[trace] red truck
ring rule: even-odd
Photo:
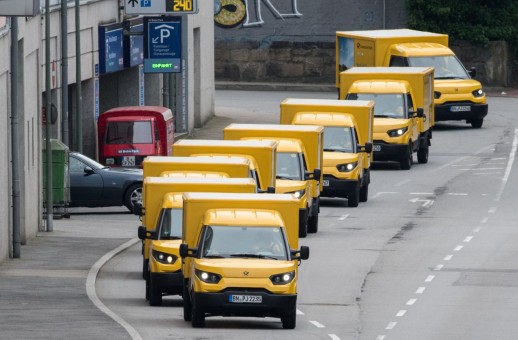
[[[98,131],[99,162],[105,165],[115,167],[142,167],[142,162],[146,156],[155,155],[167,156],[172,154],[172,145],[174,141],[174,130],[173,115],[170,109],[158,106],[129,106],[113,108],[100,115],[97,123]]]

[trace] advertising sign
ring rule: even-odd
[[[143,24],[142,23],[138,24],[129,26],[129,30],[130,34],[124,36],[124,67],[133,67],[142,64],[144,59],[144,46],[143,39],[144,41],[143,32]],[[132,34],[133,33],[140,33],[140,35]]]
[[[117,24],[100,25],[98,29],[99,35],[99,59],[100,73],[103,74],[115,72],[122,70],[124,68],[123,45],[123,27],[121,23],[115,23]]]

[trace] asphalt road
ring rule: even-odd
[[[389,164],[374,164],[368,201],[357,208],[348,208],[345,200],[322,199],[318,234],[311,234],[299,243],[311,248],[310,260],[302,262],[300,270],[297,328],[293,330],[283,330],[279,319],[231,318],[208,318],[205,329],[193,329],[189,323],[183,321],[180,297],[165,298],[163,307],[150,307],[144,297],[145,284],[141,277],[141,257],[139,244],[130,247],[107,262],[99,273],[95,286],[100,301],[132,329],[134,338],[153,339],[370,339],[382,340],[397,339],[516,339],[518,299],[518,216],[516,212],[518,172],[514,161],[518,140],[518,118],[515,114],[518,98],[489,98],[490,112],[481,130],[460,122],[440,123],[434,129],[428,164],[416,164],[407,172]],[[335,98],[335,93],[218,91],[216,95],[217,117],[196,133],[196,138],[221,138],[221,129],[231,122],[278,123],[277,113],[280,101],[286,97]],[[121,213],[121,224],[134,223],[136,232],[138,218]]]

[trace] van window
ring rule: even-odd
[[[301,160],[298,153],[292,152],[277,152],[276,169],[276,179],[302,180],[302,169]]]
[[[180,208],[166,208],[161,210],[159,219],[158,220],[158,224],[156,228],[158,232],[158,240],[162,240],[181,239],[182,233],[182,222],[183,210]]]
[[[409,58],[409,65],[413,67],[434,67],[434,79],[471,79],[468,73],[456,56],[449,56],[439,56],[417,57],[413,57]]]
[[[346,99],[351,100],[364,100],[368,101],[371,100],[375,102],[374,111],[374,117],[383,118],[406,118],[406,113],[404,107],[405,95],[398,93],[376,94],[378,93],[356,93],[354,94],[348,94]]]
[[[352,129],[349,127],[325,126],[324,129],[324,151],[331,151],[351,153],[355,152]]]
[[[392,67],[405,67],[409,66],[408,63],[407,58],[405,57],[395,56],[391,56],[391,58],[389,66]]]
[[[119,122],[112,122],[108,123],[105,143],[108,144],[148,144],[152,143],[152,138],[151,121],[121,121]]]

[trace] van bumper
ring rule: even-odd
[[[182,270],[177,272],[169,273],[157,273],[151,272],[150,277],[153,283],[158,289],[164,293],[175,295],[177,294],[181,295],[183,291],[184,280]]]
[[[473,119],[483,119],[487,115],[488,111],[488,104],[457,103],[446,103],[448,104],[435,105],[435,121],[460,120],[465,120],[469,122]],[[469,107],[469,111],[452,111],[452,107]]]
[[[293,311],[296,307],[297,295],[293,294],[287,295],[273,294],[266,292],[249,292],[245,293],[242,291],[226,291],[219,293],[194,293],[194,302],[196,306],[205,312],[213,315],[228,316],[270,317],[280,317],[284,315],[289,311]],[[239,295],[248,295],[261,296],[263,302],[259,303],[236,303],[230,302],[232,294]]]
[[[373,161],[400,161],[406,154],[408,148],[408,144],[389,144],[379,140],[374,142],[374,149],[380,149],[377,151],[373,151]]]
[[[324,175],[324,181],[328,181],[328,185],[323,187],[323,191],[321,192],[321,196],[326,197],[337,197],[348,198],[349,196],[355,189],[358,185],[358,180],[342,179],[338,179],[332,176],[328,176]]]

